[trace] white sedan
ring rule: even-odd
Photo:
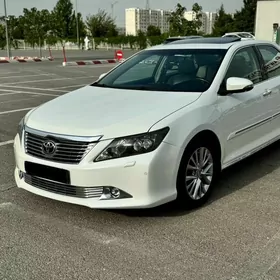
[[[92,84],[52,100],[30,111],[20,122],[14,145],[16,164],[14,175],[18,187],[39,195],[53,199],[94,208],[149,208],[175,200],[181,205],[191,208],[200,206],[206,202],[219,176],[220,171],[238,162],[276,141],[280,138],[280,51],[277,45],[267,42],[253,40],[247,41],[229,38],[204,38],[176,42],[165,45],[156,46],[138,53],[102,76]],[[152,64],[144,61],[155,61]]]

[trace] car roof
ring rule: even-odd
[[[276,45],[270,41],[254,40],[241,40],[241,38],[214,37],[214,38],[209,37],[207,38],[196,39],[188,40],[181,40],[177,41],[167,44],[154,46],[147,49],[145,50],[166,50],[171,49],[169,50],[176,49],[224,49],[226,50],[233,46],[239,47],[250,46],[258,44],[263,44]],[[279,48],[279,46],[276,47]]]

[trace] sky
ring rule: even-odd
[[[170,10],[174,8],[178,2],[179,2],[189,10],[191,10],[192,5],[196,2],[203,7],[203,10],[209,12],[215,12],[221,5],[223,2],[226,12],[235,12],[235,10],[239,10],[243,4],[243,0],[198,0],[194,1],[190,0],[181,1],[177,0],[149,0],[151,9],[163,9]],[[51,10],[56,4],[57,0],[6,0],[7,4],[7,13],[10,15],[14,15],[19,16],[22,12],[23,8],[31,8],[35,6],[38,9],[47,9]],[[85,17],[90,14],[95,14],[99,9],[103,9],[110,13],[111,13],[111,4],[115,2],[115,0],[72,0],[75,8],[75,1],[77,1],[78,11]],[[138,7],[139,8],[145,8],[146,4],[146,0],[119,0],[114,6],[114,17],[116,17],[116,22],[118,26],[125,26],[125,9]],[[0,6],[0,15],[3,15],[4,11],[3,7]]]

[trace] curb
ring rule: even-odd
[[[65,66],[78,66],[93,65],[110,64],[120,63],[125,60],[111,59],[107,59],[109,60],[88,60],[84,61],[68,62],[63,62],[62,65]]]
[[[10,59],[7,57],[0,57],[0,64],[3,63],[17,63],[34,62],[52,61],[55,59],[51,57],[45,57],[41,58],[35,57],[20,57],[16,56],[18,57],[11,57]]]

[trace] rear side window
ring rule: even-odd
[[[268,76],[268,78],[272,78],[280,75],[280,52],[275,47],[267,45],[261,45],[257,46],[265,63],[265,69],[266,73]]]

